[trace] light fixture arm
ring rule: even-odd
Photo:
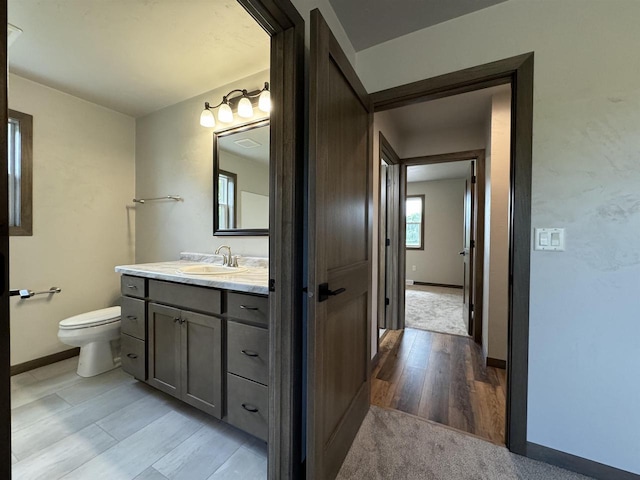
[[[236,89],[232,90],[222,97],[222,101],[216,105],[212,106],[209,102],[204,102],[204,110],[201,117],[201,125],[211,127],[215,125],[212,114],[208,112],[212,109],[215,109],[223,105],[227,105],[227,110],[226,114],[231,116],[231,112],[228,108],[231,102],[245,98],[250,100],[254,98],[260,97],[260,108],[264,111],[268,112],[270,108],[269,95],[269,82],[265,82],[262,89],[251,92],[249,92],[245,89]],[[262,107],[263,97],[263,92],[267,99],[267,109]],[[251,110],[249,106],[249,113],[242,116],[251,117]],[[209,122],[203,121],[206,115]],[[229,119],[227,120],[223,120],[223,122],[227,122],[232,121]]]

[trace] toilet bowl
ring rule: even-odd
[[[61,342],[67,345],[80,347],[80,354],[77,375],[84,377],[95,376],[120,366],[120,343],[121,307],[116,306],[80,314],[60,321],[58,337]]]

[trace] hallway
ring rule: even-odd
[[[435,333],[411,328],[403,330],[389,331],[380,344],[379,361],[372,374],[372,405],[394,409],[411,414],[487,439],[498,444],[504,444],[506,375],[505,370],[484,366],[481,348],[468,337]]]

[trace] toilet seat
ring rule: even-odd
[[[121,306],[115,306],[85,313],[67,318],[59,322],[59,328],[62,330],[69,330],[80,329],[104,325],[116,322],[120,320],[121,312]]]

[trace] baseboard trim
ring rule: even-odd
[[[527,441],[526,448],[526,456],[561,468],[592,477],[598,480],[608,480],[612,479],[621,480],[640,480],[640,475],[636,474],[590,460],[533,443]]]
[[[371,362],[371,370],[373,371],[375,369],[379,362],[380,358],[380,351],[378,351],[372,359]]]
[[[413,284],[416,285],[428,286],[443,287],[461,289],[464,287],[461,285],[456,285],[446,284],[436,283],[426,282],[414,281]]]
[[[502,369],[506,369],[506,361],[504,360],[496,359],[491,357],[487,357],[486,360],[486,365],[490,367],[493,367]]]
[[[60,352],[19,364],[10,367],[10,375],[12,376],[44,366],[52,364],[79,355],[80,347],[74,348]]]

